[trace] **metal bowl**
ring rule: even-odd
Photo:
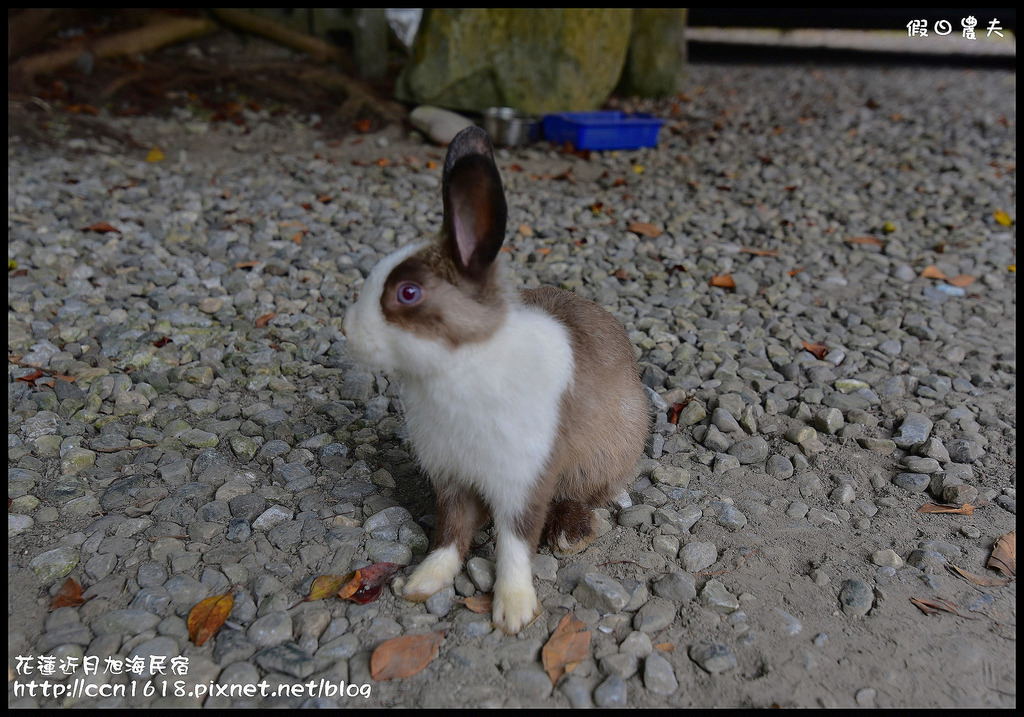
[[[483,117],[483,126],[494,144],[506,146],[520,146],[538,139],[540,123],[538,118],[520,112],[510,107],[493,107],[485,110]]]

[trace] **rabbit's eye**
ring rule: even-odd
[[[397,298],[400,303],[408,306],[417,304],[421,301],[423,294],[422,288],[418,284],[411,282],[402,282],[397,288]]]

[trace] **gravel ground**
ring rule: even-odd
[[[523,285],[558,284],[597,300],[624,322],[637,349],[655,417],[649,446],[628,496],[602,514],[604,535],[581,555],[559,560],[542,547],[534,566],[543,615],[517,637],[506,637],[461,601],[491,588],[494,542],[482,531],[456,587],[419,606],[401,601],[390,588],[376,602],[300,601],[318,575],[345,573],[370,562],[419,563],[432,529],[432,498],[406,443],[397,386],[349,360],[340,325],[367,272],[385,252],[438,230],[442,150],[396,127],[339,139],[310,128],[310,122],[245,111],[246,130],[181,110],[173,117],[99,118],[112,132],[40,146],[10,138],[9,158],[9,374],[9,705],[20,707],[312,706],[1015,707],[1016,584],[983,587],[959,578],[950,567],[997,578],[985,565],[995,540],[1015,528],[1015,72],[924,68],[695,66],[685,97],[637,107],[668,118],[658,149],[576,156],[540,145],[498,153],[510,205],[509,262]],[[370,654],[386,637],[446,630],[438,656],[416,676],[379,683],[370,677]],[[590,657],[553,687],[541,666],[540,649],[568,609],[591,633]],[[223,629],[201,648],[190,644],[185,621],[192,605],[234,588],[236,605]],[[261,684],[341,687],[297,696],[196,696],[193,686]],[[125,670],[46,674],[44,656],[125,661]],[[152,659],[189,658],[181,689],[163,692]],[[83,584],[88,603],[48,611],[66,575]],[[925,502],[976,505],[973,515],[918,513]],[[957,611],[926,616],[909,598],[952,600]],[[80,678],[102,695],[43,695]],[[146,162],[151,146],[162,148],[164,162]],[[711,277],[727,275],[735,287],[713,287]],[[35,677],[36,693],[14,692]],[[948,280],[921,275],[935,266]]]

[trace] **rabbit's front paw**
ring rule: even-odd
[[[492,608],[492,617],[494,624],[507,634],[516,634],[539,614],[540,608],[532,582],[522,584],[515,584],[507,586],[496,587]]]
[[[422,602],[438,591],[452,584],[454,578],[461,566],[461,560],[457,550],[454,546],[447,546],[433,550],[414,572],[404,588],[403,595],[405,599],[415,602]]]

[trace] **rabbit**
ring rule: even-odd
[[[412,243],[386,257],[368,274],[358,299],[345,315],[343,329],[351,357],[376,369],[398,374],[409,437],[419,463],[429,476],[437,498],[437,523],[432,549],[406,582],[403,597],[418,602],[452,584],[466,556],[472,538],[490,516],[495,530],[496,575],[492,606],[492,621],[507,634],[517,633],[541,611],[533,585],[532,562],[544,529],[554,554],[564,556],[580,551],[595,537],[594,509],[612,500],[632,478],[649,432],[649,403],[625,328],[602,307],[570,292],[552,287],[516,291],[498,258],[505,236],[507,207],[489,136],[475,125],[460,132],[449,145],[442,173],[443,220],[438,240]]]

